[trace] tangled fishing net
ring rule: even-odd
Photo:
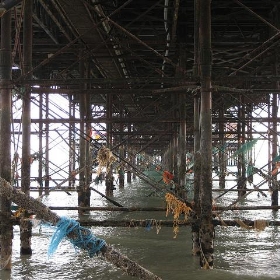
[[[188,220],[190,213],[192,210],[191,208],[187,206],[184,202],[180,201],[180,200],[170,193],[166,193],[165,197],[167,204],[166,217],[170,213],[174,214],[173,215],[173,219],[174,223],[173,227],[173,231],[175,235],[174,238],[176,238],[179,231],[179,226],[180,222],[184,222],[185,222]],[[184,219],[181,221],[180,221],[180,217],[183,213],[184,215]]]
[[[106,242],[102,239],[98,238],[92,234],[90,230],[86,228],[81,226],[78,222],[72,219],[66,217],[62,217],[56,225],[56,230],[53,235],[49,247],[48,252],[48,256],[53,255],[63,238],[67,238],[74,246],[76,248],[82,249],[88,251],[90,257],[92,257],[100,251],[102,247],[106,245]]]

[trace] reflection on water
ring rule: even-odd
[[[177,238],[173,239],[173,229],[168,227],[156,228],[133,228],[93,227],[92,231],[97,236],[105,239],[107,243],[113,246],[134,261],[166,280],[175,280],[190,279],[195,280],[240,279],[251,280],[280,279],[280,235],[277,227],[268,227],[263,231],[248,230],[236,227],[216,227],[215,250],[215,256],[214,269],[209,271],[199,269],[199,260],[191,255],[191,233],[189,227],[181,227]],[[53,229],[47,225],[42,225],[34,228],[32,241],[33,255],[29,257],[19,257],[19,228],[15,226],[13,248],[13,266],[11,272],[0,271],[0,279],[22,280],[52,279],[60,280],[71,279],[88,279],[111,280],[116,279],[131,280],[136,278],[128,276],[100,257],[89,258],[86,252],[76,251],[67,240],[62,241],[54,256],[48,259],[47,252]],[[132,184],[127,184],[123,190],[116,189],[113,199],[125,206],[165,206],[163,196],[149,196],[153,190],[136,179]],[[165,219],[165,213],[159,212],[102,212],[94,211],[88,216],[92,219],[155,219],[160,220]],[[266,210],[264,211],[231,211],[220,215],[222,219],[246,218],[251,219],[264,219],[269,220],[278,219],[278,213]],[[77,205],[77,195],[73,192],[71,196],[63,192],[52,192],[49,196],[44,198],[44,203],[53,206],[72,206]],[[242,203],[246,205],[270,205],[270,197],[260,197],[255,193],[251,193]],[[91,201],[91,206],[113,206],[93,191]],[[237,196],[237,192],[230,192],[216,203],[220,205],[226,205]],[[56,211],[59,215],[77,218],[75,211]],[[93,186],[103,193],[105,188],[104,184]]]

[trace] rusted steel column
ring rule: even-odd
[[[219,160],[218,159],[219,168],[218,166],[219,176],[219,185],[221,188],[225,188],[225,182],[226,166],[225,147],[225,142],[224,125],[225,121],[224,114],[224,102],[222,102],[221,107],[220,109],[219,107],[219,146],[222,148],[219,148],[218,156]]]
[[[130,168],[130,166],[128,171],[127,169],[127,183],[131,183],[132,181],[132,173]],[[130,158],[129,161],[131,161]]]
[[[132,165],[137,167],[138,163],[137,165],[137,155],[134,150],[132,153]],[[135,180],[137,176],[136,177],[136,173],[134,169],[132,169],[132,178]],[[130,127],[133,132],[134,129],[133,125],[132,127],[131,125]]]
[[[185,199],[187,198],[186,183],[186,92],[184,91],[185,92],[180,92],[177,98],[178,102],[178,110],[180,122],[179,124],[178,143],[177,141],[178,146],[177,153],[177,170],[178,182],[178,186],[180,190],[180,194],[179,192],[180,197]],[[179,64],[181,68],[185,69],[186,67],[186,48],[184,44],[183,43],[180,47],[180,57]],[[178,71],[177,76],[181,75]]]
[[[178,158],[179,154],[178,145],[178,138],[179,128],[174,124],[170,124],[174,130],[174,128],[176,129],[176,133],[175,133],[171,142],[170,143],[170,147],[172,166],[167,170],[172,173],[173,173],[174,177],[173,180],[175,183],[176,187],[175,191],[179,196],[179,184],[178,179],[179,181],[178,170]],[[171,101],[175,106],[176,110],[173,110],[173,117],[175,118],[179,118],[179,112],[177,109],[179,105],[179,100],[176,94],[171,96]],[[176,75],[178,76],[178,69]]]
[[[10,85],[11,78],[11,69],[12,67],[11,62],[11,12],[6,12],[1,18],[1,38],[0,61],[0,109],[0,173],[1,177],[6,179],[9,183],[11,180],[11,83]],[[13,226],[10,218],[11,202],[7,197],[0,196],[0,209],[2,214],[0,216],[0,261],[1,269],[10,270],[11,268]]]
[[[238,117],[239,121],[237,125],[238,139],[238,148],[245,144],[245,106],[243,100],[244,96],[240,96],[239,99],[238,113]],[[239,198],[246,194],[246,177],[245,158],[244,153],[242,153],[238,155],[238,180],[237,185],[238,183],[237,189],[239,190],[238,192],[238,196]]]
[[[40,197],[43,193],[43,155],[43,124],[41,121],[39,124],[39,153],[38,172],[38,176],[37,181],[39,189],[39,195]],[[44,95],[40,94],[39,99],[39,117],[42,121],[43,117],[43,96]]]
[[[137,157],[135,153],[133,153],[131,157],[131,161],[132,165],[137,167]],[[135,180],[136,178],[136,173],[134,169],[132,169],[132,179]]]
[[[171,162],[171,154],[170,145],[169,143],[165,156],[165,164],[164,169],[171,170],[171,165],[172,167]]]
[[[128,139],[126,147],[127,147],[127,159],[133,166],[133,159],[131,149],[128,147],[132,146],[130,144],[130,139]],[[131,167],[132,166],[128,165],[126,167],[127,173],[126,171],[127,177],[127,183],[131,183],[132,176],[131,176],[132,174]],[[128,124],[128,133],[131,133],[131,124]]]
[[[92,155],[90,150],[91,136],[92,132],[91,123],[92,116],[91,101],[91,97],[89,94],[85,94],[85,111],[86,109],[85,116],[86,123],[85,126],[86,131],[85,152],[85,163],[86,169],[85,176],[84,201],[84,205],[86,206],[90,206],[90,202],[91,192],[90,185],[92,181]],[[84,76],[87,80],[89,77],[89,61],[87,61],[85,65],[85,69],[86,71]],[[89,88],[87,84],[85,84],[85,88]]]
[[[80,151],[79,156],[79,168],[81,171],[79,174],[79,183],[77,187],[78,197],[78,205],[81,207],[85,206],[85,195],[84,190],[86,182],[85,181],[85,168],[84,170],[85,162],[85,140],[86,142],[85,135],[86,135],[85,130],[85,124],[84,120],[85,112],[85,96],[82,94],[80,94],[79,106],[80,118],[80,130],[79,147]],[[83,211],[79,211],[79,215],[83,213]]]
[[[176,134],[173,138],[173,139],[171,143],[170,148],[172,164],[171,169],[170,167],[169,171],[174,174],[174,179],[173,179],[176,183],[178,187],[178,135]],[[178,189],[177,191],[179,191]]]
[[[278,145],[277,126],[277,120],[278,108],[277,104],[278,100],[278,95],[277,93],[273,93],[272,98],[272,120],[273,118],[272,125],[272,159],[276,157],[278,152]],[[278,189],[277,189],[273,191],[271,195],[271,206],[278,206]],[[277,175],[278,174],[274,175],[277,176]]]
[[[194,177],[194,181],[193,185],[194,189],[194,209],[196,214],[193,218],[194,221],[191,226],[192,236],[192,255],[200,255],[199,232],[199,225],[200,203],[199,197],[200,183],[201,170],[200,151],[200,131],[199,122],[200,116],[199,118],[200,112],[200,97],[197,92],[194,96],[194,163],[193,167]],[[200,71],[199,64],[199,11],[200,13],[199,4],[199,0],[194,0],[194,56],[193,75],[198,76]]]
[[[174,171],[174,137],[169,144],[168,149],[168,163],[167,170],[173,173]]]
[[[79,165],[82,170],[79,174],[79,184],[77,188],[78,194],[78,205],[81,207],[85,207],[90,205],[90,192],[88,176],[89,176],[88,172],[88,168],[89,161],[88,157],[89,151],[89,136],[88,136],[90,128],[87,119],[89,118],[90,110],[89,106],[90,106],[88,98],[91,95],[84,94],[80,94],[80,101],[79,105],[80,117],[80,152]],[[80,63],[80,73],[81,77],[87,77],[87,71],[84,59],[82,59]],[[79,209],[79,214],[83,214],[85,211]],[[86,89],[87,85],[83,84],[83,89]],[[83,52],[81,52],[80,56],[83,56]]]
[[[119,181],[119,187],[122,188],[124,187],[124,165],[121,161],[120,164],[120,166],[118,171]],[[120,158],[124,158],[125,156],[124,145],[121,145],[119,148],[119,150]]]
[[[164,154],[163,167],[165,169],[166,169],[168,165],[168,161],[169,151],[168,146]]]
[[[31,86],[26,83],[24,93],[22,96],[23,107],[22,112],[22,154],[21,177],[21,189],[25,194],[30,195],[30,179],[31,157],[30,152],[31,140],[30,136],[31,132]],[[32,50],[33,34],[32,21],[33,1],[29,0],[25,1],[24,10],[23,33],[23,73],[25,74],[29,72],[32,68]],[[22,214],[20,225],[20,236],[21,244],[20,253],[23,255],[32,255],[31,243],[32,229],[32,224],[30,220],[27,211]],[[28,74],[25,76],[28,80],[32,80],[32,74]]]
[[[119,186],[120,188],[124,188],[125,172],[124,167],[125,163],[122,160],[120,160],[125,158],[125,149],[124,145],[120,145],[119,148],[119,152],[120,158],[119,162],[118,175],[118,180]],[[119,142],[122,143],[123,141],[123,137],[122,133],[124,132],[124,123],[121,122],[119,125],[120,136],[119,137]],[[122,119],[124,115],[124,113],[123,104],[119,104],[120,116]]]
[[[70,188],[74,188],[75,187],[76,175],[76,153],[75,134],[75,125],[72,121],[69,126],[69,173],[71,177],[69,181],[69,186]],[[71,95],[69,95],[69,118],[70,120],[75,119],[75,105],[73,101],[73,96]]]
[[[109,196],[113,194],[114,184],[114,179],[111,167],[109,170],[107,170],[105,181],[106,189],[106,195]],[[106,116],[108,120],[111,119],[112,115],[113,101],[113,94],[107,94],[106,101]],[[111,122],[107,122],[106,125],[106,133],[107,137],[106,142],[107,142],[107,146],[110,150],[112,147],[112,124]]]
[[[127,165],[126,170],[127,168],[127,173],[126,171],[127,177],[127,183],[131,183],[132,181],[132,175],[131,166],[129,165]],[[132,164],[133,166],[133,156],[129,153],[131,152],[127,151],[127,158],[128,162]]]
[[[253,108],[253,104],[248,104],[246,109],[247,115],[246,119],[247,121],[247,127],[246,132],[248,141],[252,141],[253,139],[253,119],[252,114]],[[247,180],[249,183],[253,183],[253,173],[251,172],[254,162],[254,152],[252,149],[247,152],[247,167],[246,174]]]
[[[212,107],[211,84],[211,66],[212,62],[211,53],[211,0],[200,0],[199,6],[200,6],[199,24],[200,28],[199,32],[200,52],[201,87],[201,109],[200,113],[201,125],[201,134],[200,145],[201,159],[200,204],[201,209],[200,218],[200,245],[201,249],[200,256],[200,263],[202,268],[213,268],[213,251],[214,227],[212,223],[212,116],[211,111]]]
[[[184,93],[180,93],[178,97],[180,103],[179,107],[180,121],[179,131],[178,142],[178,161],[177,159],[178,165],[177,163],[178,169],[178,183],[180,190],[180,197],[184,199],[188,198],[187,197],[186,186],[186,94]]]
[[[199,226],[200,206],[200,202],[199,198],[200,188],[201,166],[200,142],[199,116],[200,115],[199,104],[200,98],[196,94],[194,97],[194,163],[193,167],[194,175],[194,208],[196,215],[193,217],[194,221],[191,226],[192,230],[192,254],[195,255],[200,255],[199,231]]]
[[[164,167],[165,166],[166,158],[166,150],[162,155],[161,166]]]
[[[51,178],[50,176],[49,167],[49,123],[50,122],[46,121],[45,126],[45,177],[44,175],[45,183],[45,194],[48,195],[49,193],[49,186]],[[45,117],[47,121],[49,117],[49,94],[46,93],[45,96]]]

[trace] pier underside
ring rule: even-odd
[[[213,268],[213,240],[214,224],[212,219],[218,208],[213,205],[213,190],[221,192],[216,198],[235,190],[237,200],[219,210],[228,211],[249,193],[248,187],[264,196],[268,188],[271,194],[271,209],[278,210],[278,186],[277,177],[280,159],[278,143],[280,60],[279,44],[280,40],[280,2],[271,0],[161,0],[157,1],[129,0],[37,0],[13,1],[2,1],[0,8],[1,20],[0,77],[1,116],[0,125],[0,177],[9,182],[12,187],[19,188],[28,196],[34,188],[47,194],[53,190],[78,191],[78,210],[80,215],[90,210],[90,193],[95,190],[91,183],[106,179],[106,194],[99,194],[118,207],[125,207],[112,198],[116,176],[119,186],[123,188],[125,179],[129,182],[137,176],[154,189],[155,193],[172,194],[172,202],[183,203],[190,213],[194,245],[193,254],[201,254],[201,268]],[[3,195],[1,199],[1,212],[10,212],[11,201]],[[12,224],[3,220],[0,226],[9,228]],[[227,183],[231,181],[237,182],[229,191]],[[2,249],[1,258],[7,257]],[[30,247],[28,241],[21,246]],[[265,184],[266,190],[259,190]]]

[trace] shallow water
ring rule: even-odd
[[[175,280],[190,279],[195,280],[240,279],[251,280],[280,279],[280,236],[278,227],[268,227],[263,231],[248,230],[236,227],[216,227],[215,236],[215,258],[213,270],[203,270],[199,268],[199,259],[191,255],[191,236],[190,227],[181,227],[178,236],[174,238],[173,229],[169,227],[155,227],[149,228],[135,228],[91,227],[93,233],[98,237],[105,239],[107,243],[111,245],[122,253],[165,280]],[[117,279],[130,280],[136,279],[125,274],[120,270],[98,256],[91,258],[84,251],[76,251],[67,240],[63,240],[54,255],[48,259],[47,251],[54,228],[42,223],[33,229],[32,247],[33,251],[32,257],[21,257],[19,253],[19,228],[15,226],[14,233],[12,262],[13,266],[11,272],[0,270],[0,279],[6,280],[57,279],[55,280],[76,279],[80,280],[87,279],[113,280]],[[125,206],[165,206],[163,196],[148,196],[154,190],[137,179],[130,184],[126,184],[124,189],[114,191],[113,199]],[[88,218],[101,220],[106,219],[151,219],[162,220],[166,218],[163,212],[102,212],[92,211]],[[221,219],[232,219],[237,218],[279,220],[278,213],[268,210],[260,211],[232,211],[221,214]],[[71,196],[63,192],[52,192],[49,196],[44,198],[43,202],[50,206],[77,206],[77,196],[74,191]],[[270,196],[265,197],[252,193],[241,204],[246,205],[270,205]],[[92,191],[91,206],[113,206],[107,200]],[[217,201],[217,205],[226,205],[238,196],[236,192],[230,192]],[[77,218],[76,211],[56,211],[59,215]],[[105,184],[93,185],[98,191],[104,192]],[[31,194],[36,197],[36,193]],[[171,215],[167,219],[172,219]]]

